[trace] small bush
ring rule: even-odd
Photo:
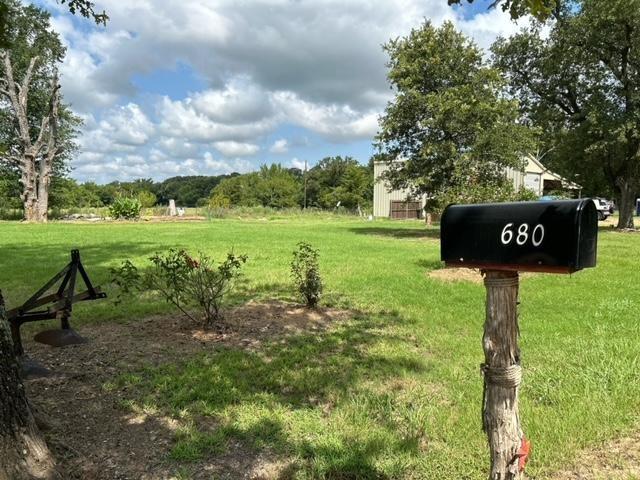
[[[211,209],[227,209],[231,207],[231,202],[230,198],[219,192],[215,192],[208,201],[207,206]]]
[[[171,249],[164,254],[156,254],[149,258],[153,266],[142,273],[127,259],[120,268],[111,269],[113,283],[120,287],[119,301],[125,295],[136,291],[140,292],[150,290],[160,293],[167,301],[175,306],[194,321],[198,320],[189,312],[189,308],[199,308],[201,316],[205,329],[217,323],[221,327],[223,301],[234,285],[235,280],[239,277],[242,265],[246,262],[247,257],[229,252],[225,260],[217,264],[208,256],[201,254],[195,259],[184,250]]]
[[[142,207],[141,201],[137,198],[123,197],[117,197],[109,207],[109,212],[110,216],[116,219],[126,219],[130,220],[139,218]]]
[[[318,264],[319,252],[309,244],[304,242],[297,243],[297,249],[293,253],[293,260],[291,263],[291,275],[294,281],[297,291],[305,302],[306,306],[310,308],[315,308],[319,302],[323,287]]]
[[[142,208],[149,208],[154,207],[157,201],[157,198],[155,194],[147,190],[143,190],[138,193],[137,198],[140,203]]]

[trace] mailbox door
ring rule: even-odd
[[[585,268],[595,267],[596,263],[597,249],[597,241],[598,225],[597,210],[593,201],[589,199],[579,207],[579,220],[580,224],[578,230],[578,255],[576,261],[576,271]]]

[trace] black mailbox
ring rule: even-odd
[[[596,207],[591,199],[573,200],[459,205],[451,205],[446,208],[441,218],[441,259],[449,266],[502,270],[530,271],[560,273],[569,273],[596,265],[596,258],[598,225]]]

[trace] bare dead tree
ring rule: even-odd
[[[0,58],[4,65],[3,75],[0,79],[0,93],[8,102],[15,116],[19,141],[17,147],[6,153],[12,163],[17,166],[21,174],[22,192],[21,197],[24,209],[24,217],[26,221],[46,222],[48,218],[48,206],[49,190],[54,160],[61,150],[58,137],[60,89],[57,70],[53,71],[48,110],[41,120],[38,132],[32,135],[28,113],[29,90],[36,66],[40,59],[36,56],[32,57],[21,82],[14,78],[14,72],[10,56],[7,51],[0,51]]]

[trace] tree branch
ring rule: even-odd
[[[39,152],[43,147],[45,143],[45,134],[48,133],[49,125],[49,116],[47,116],[42,119],[41,124],[40,130],[38,134],[37,140],[35,142],[32,147],[32,153],[34,157],[38,156]]]
[[[23,145],[25,152],[31,148],[31,141],[27,117],[26,104],[26,94],[25,97],[24,107],[20,99],[16,94],[17,88],[13,73],[12,65],[9,54],[3,51],[2,58],[4,60],[5,72],[4,71],[5,77],[4,79],[8,87],[7,92],[9,98],[16,115],[20,132],[20,140]],[[22,91],[21,95],[25,93]]]
[[[41,163],[41,177],[48,177],[52,169],[53,162],[58,152],[57,143],[58,145],[58,130],[59,108],[59,94],[60,86],[58,82],[58,73],[56,68],[52,81],[52,92],[50,100],[48,119],[49,135],[48,139],[46,160]]]
[[[17,85],[19,92],[19,98],[22,103],[25,113],[27,110],[27,105],[28,95],[31,78],[33,74],[33,70],[37,61],[39,60],[39,56],[34,56],[30,61],[23,80],[22,85]]]

